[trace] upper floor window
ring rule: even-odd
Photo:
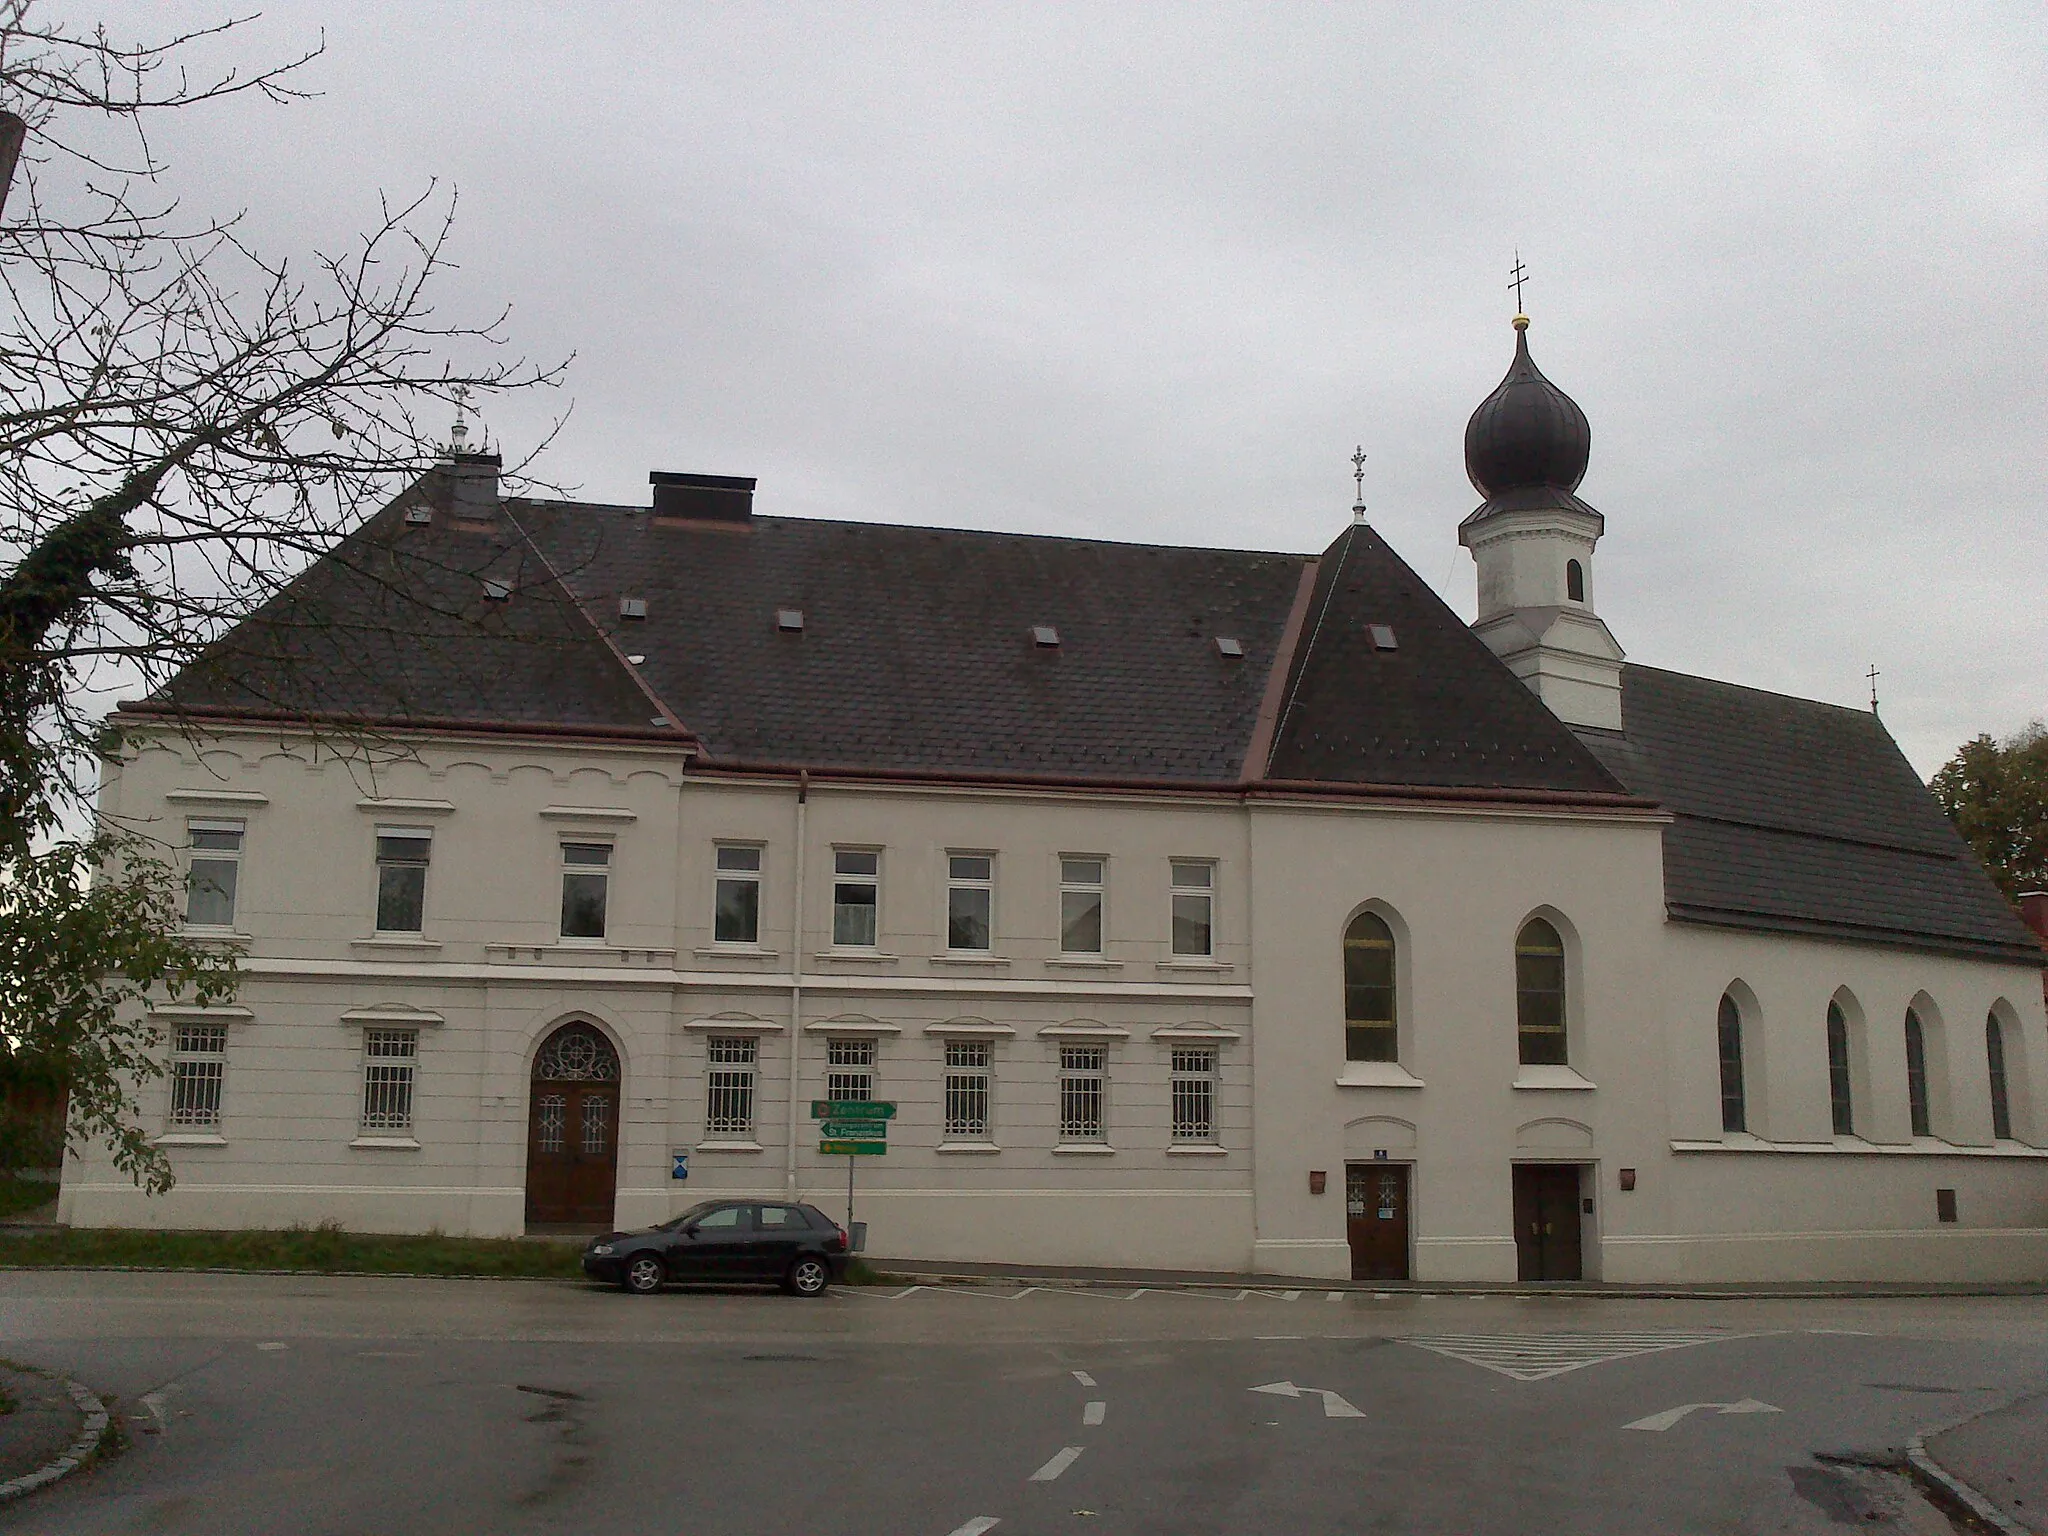
[[[376,843],[378,878],[376,930],[385,933],[416,933],[422,932],[425,884],[431,849],[430,828],[378,827]]]
[[[1916,1137],[1932,1136],[1929,1088],[1924,1027],[1917,1010],[1908,1008],[1904,1024],[1910,1124],[1911,1134]]]
[[[1209,957],[1213,955],[1214,885],[1215,864],[1204,861],[1171,861],[1171,953],[1183,957]]]
[[[950,854],[948,858],[947,946],[949,950],[983,952],[990,951],[992,939],[993,857],[985,854]]]
[[[2000,1140],[2012,1139],[2013,1133],[2003,1024],[1995,1010],[1986,1016],[1986,1048],[1994,1138]]]
[[[876,1047],[873,1039],[830,1039],[828,1045],[827,1099],[868,1101],[873,1098]]]
[[[879,853],[869,850],[837,849],[834,856],[833,919],[833,945],[843,947],[875,947],[878,942]]]
[[[751,945],[759,943],[760,888],[763,850],[758,846],[721,844],[715,850],[714,942]]]
[[[1564,944],[1554,926],[1544,919],[1535,918],[1526,923],[1517,938],[1515,949],[1519,1059],[1525,1065],[1563,1065],[1567,1063],[1567,1008]]]
[[[1105,861],[1099,858],[1062,857],[1060,864],[1060,950],[1065,954],[1099,955],[1103,951],[1104,928],[1103,918]]]
[[[1830,1001],[1826,1016],[1826,1033],[1832,1130],[1836,1136],[1854,1135],[1854,1111],[1848,1022],[1839,1002]]]
[[[364,1041],[364,1073],[361,1130],[371,1133],[410,1132],[413,1126],[414,1091],[418,1052],[418,1030],[409,1029],[367,1029]]]
[[[1585,602],[1585,583],[1584,568],[1580,561],[1573,559],[1566,562],[1566,595],[1570,602]]]
[[[1724,1132],[1742,1132],[1746,1130],[1746,1109],[1741,1010],[1732,994],[1724,993],[1720,1001],[1717,1024],[1719,1058],[1722,1128]]]
[[[609,872],[612,846],[602,843],[564,843],[562,847],[563,867],[561,912],[561,933],[564,938],[603,939],[606,933]]]
[[[214,1130],[220,1124],[227,1030],[225,1025],[181,1025],[175,1030],[171,1076],[171,1102],[169,1122],[174,1129]]]
[[[232,928],[234,924],[240,860],[245,826],[241,821],[194,821],[188,822],[188,834],[192,851],[188,866],[186,922],[189,926]]]
[[[1384,920],[1368,910],[1355,917],[1345,932],[1343,943],[1346,1060],[1365,1062],[1393,1062],[1399,1058],[1395,992],[1395,949],[1392,931]]]

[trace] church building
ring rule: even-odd
[[[1597,611],[1603,515],[1576,495],[1591,449],[1586,416],[1537,370],[1519,317],[1512,367],[1466,426],[1466,465],[1482,501],[1456,532],[1478,566],[1478,621],[1463,623],[1362,515],[1314,555],[755,516],[752,479],[656,472],[649,507],[506,497],[496,456],[459,448],[156,695],[121,707],[102,811],[160,837],[187,869],[190,932],[238,951],[246,979],[231,1007],[159,1007],[168,1072],[144,1091],[177,1188],[148,1199],[96,1153],[66,1167],[60,1212],[69,1223],[223,1228],[337,1220],[356,1230],[487,1234],[653,1224],[705,1196],[801,1197],[866,1221],[874,1255],[1441,1281],[1999,1280],[2048,1277],[2048,1039],[2041,952],[1873,714],[1630,663]],[[880,1155],[813,1112],[849,1099],[893,1105]]]

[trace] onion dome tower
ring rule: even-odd
[[[1591,432],[1584,411],[1536,368],[1528,348],[1528,316],[1516,315],[1516,353],[1504,379],[1471,415],[1464,438],[1467,475],[1485,501],[1460,524],[1459,542],[1471,551],[1478,568],[1478,614],[1473,630],[1562,719],[1573,726],[1621,730],[1621,677],[1623,653],[1593,607],[1593,552],[1604,529],[1603,516],[1575,494],[1587,468]]]

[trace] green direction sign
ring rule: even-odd
[[[827,1139],[841,1140],[886,1141],[887,1121],[846,1121],[828,1120],[819,1127],[820,1136]]]
[[[895,1117],[897,1105],[889,1101],[839,1100],[811,1100],[811,1117],[815,1120],[848,1121],[886,1121]]]
[[[888,1149],[885,1142],[875,1141],[824,1140],[819,1143],[819,1153],[829,1155],[884,1155]]]

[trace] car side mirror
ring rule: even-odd
[[[694,1238],[699,1234],[699,1226],[695,1223],[690,1223],[682,1229],[683,1236]]]

